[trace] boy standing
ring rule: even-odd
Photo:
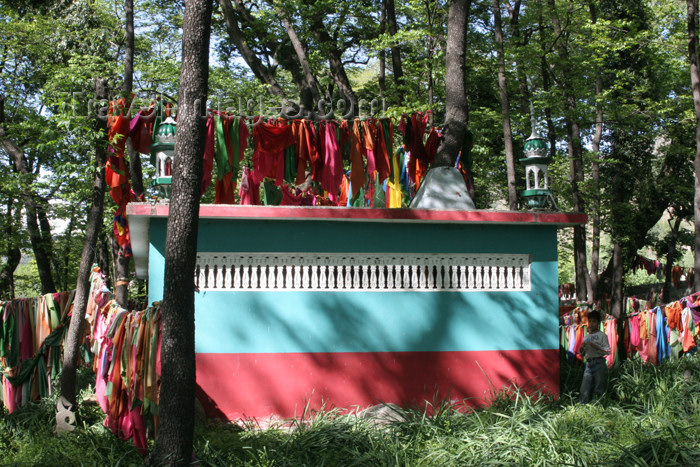
[[[588,403],[591,398],[591,393],[593,390],[598,397],[602,397],[605,392],[607,380],[607,363],[604,355],[610,354],[610,348],[608,339],[606,334],[600,331],[600,315],[598,311],[592,311],[588,313],[588,333],[584,338],[580,351],[580,355],[585,357],[586,363],[583,379],[580,391],[580,399],[581,403]]]

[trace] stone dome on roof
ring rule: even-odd
[[[524,147],[524,153],[527,158],[537,157],[541,157],[543,158],[547,156],[547,149],[546,140],[539,135],[536,130],[534,130],[530,137],[526,141]]]
[[[170,143],[174,143],[175,139],[176,129],[176,122],[169,115],[158,127],[156,133],[156,141],[163,143],[167,142]]]

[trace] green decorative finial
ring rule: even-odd
[[[534,112],[534,107],[532,101],[530,101],[531,125],[531,134],[524,146],[524,154],[526,158],[545,158],[547,154],[546,140],[538,133],[536,120]]]
[[[525,165],[525,171],[526,189],[520,192],[528,208],[538,210],[545,209],[548,205],[553,207],[556,211],[557,208],[549,186],[547,167],[551,160],[547,155],[547,145],[545,139],[541,137],[537,131],[537,127],[533,104],[530,100],[530,108],[532,133],[525,143],[523,152],[525,157],[519,161]]]

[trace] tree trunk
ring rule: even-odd
[[[379,74],[378,81],[380,96],[384,100],[386,92],[386,51],[382,48],[379,52]],[[386,2],[382,0],[381,5],[380,30],[379,30],[380,34],[384,34],[386,30]]]
[[[133,68],[135,43],[134,30],[134,0],[125,0],[125,30],[126,34],[125,41],[125,65],[123,91],[126,99],[130,101],[130,95],[133,89]]]
[[[468,105],[466,96],[465,79],[466,34],[471,0],[451,0],[449,4],[448,21],[448,35],[446,49],[446,71],[445,75],[446,105],[445,130],[443,139],[434,158],[433,167],[453,167],[456,161],[457,155],[464,145],[467,132]]]
[[[313,20],[312,27],[314,35],[319,42],[327,47],[328,58],[331,75],[339,91],[344,97],[350,101],[350,104],[354,110],[353,115],[358,111],[356,97],[342,61],[342,55],[343,51],[338,48],[337,41],[330,36],[324,24],[322,16],[316,16]]]
[[[47,246],[42,236],[38,220],[38,205],[37,198],[28,187],[26,192],[21,193],[25,208],[27,227],[39,274],[42,294],[53,293],[56,289],[52,273],[51,256],[47,250]],[[33,176],[28,164],[24,151],[11,140],[7,136],[2,126],[0,126],[0,144],[10,157],[14,165],[15,170],[21,174],[28,180]],[[0,116],[0,124],[2,121],[2,116]]]
[[[576,101],[571,88],[570,72],[566,65],[569,59],[568,45],[562,37],[562,28],[558,17],[555,12],[554,0],[549,0],[552,11],[552,23],[555,34],[560,37],[558,44],[559,54],[564,64],[561,71],[562,77],[561,84],[565,108],[565,123],[567,134],[568,155],[570,162],[570,182],[572,186],[573,207],[575,212],[585,212],[584,202],[578,187],[583,182],[582,153],[580,130],[576,117]],[[574,235],[574,258],[576,277],[576,292],[579,301],[587,301],[590,287],[590,279],[588,273],[586,254],[586,228],[582,224],[573,227]]]
[[[519,16],[521,8],[521,0],[516,0],[512,5],[507,0],[506,5],[508,9],[510,20],[510,24],[514,43],[518,48],[522,48],[526,46],[528,41],[527,36],[523,36],[519,21]],[[529,88],[526,75],[520,62],[516,59],[516,70],[519,89],[519,110],[521,114],[527,114],[529,103]]]
[[[130,102],[133,89],[134,34],[134,9],[133,0],[125,0],[126,26],[126,41],[125,52],[123,93],[128,102]],[[131,256],[125,255],[123,251],[118,250],[117,256],[117,260],[114,266],[116,278],[115,289],[115,298],[118,304],[124,308],[128,308],[128,295],[129,271]],[[129,159],[129,165],[132,187],[137,198],[141,197],[144,192],[142,169],[140,157],[139,153],[133,149],[130,137],[126,142],[126,148]],[[129,119],[133,116],[128,115]]]
[[[194,312],[194,283],[192,279],[196,263],[198,222],[203,154],[205,143],[205,120],[199,117],[207,106],[210,26],[212,10],[211,0],[186,0],[183,24],[182,53],[179,94],[178,127],[175,146],[176,162],[173,172],[172,194],[167,225],[162,316],[161,362],[162,366],[159,429],[154,449],[148,461],[154,465],[189,465],[191,461],[194,425],[195,379]]]
[[[404,98],[404,75],[402,67],[402,62],[400,52],[401,50],[400,45],[396,44],[391,47],[393,73],[394,79],[397,89],[397,94],[399,98],[399,102],[403,102]],[[394,0],[384,0],[386,11],[386,22],[389,35],[393,37],[397,34],[397,25]]]
[[[697,25],[698,5],[697,0],[686,0],[687,8],[688,40],[688,53],[689,57],[692,91],[696,120],[696,153],[694,161],[694,223],[695,231],[694,254],[694,277],[693,290],[700,290],[700,72],[698,68],[697,35]]]
[[[112,237],[113,246],[116,260],[114,264],[115,275],[114,294],[117,304],[123,308],[127,309],[129,297],[128,294],[128,287],[130,280],[129,276],[130,256],[125,255],[117,243],[115,238]]]
[[[276,8],[282,19],[285,29],[293,47],[302,70],[303,70],[303,87],[301,94],[306,92],[310,93],[311,106],[308,102],[304,103],[302,97],[302,102],[306,108],[308,113],[312,113],[315,107],[315,103],[319,101],[321,97],[319,90],[320,87],[312,70],[309,63],[306,52],[306,48],[298,36],[287,14],[283,9],[281,5],[277,4]]]
[[[100,228],[98,235],[97,264],[105,278],[105,285],[109,290],[113,290],[112,272],[110,265],[113,263],[107,236],[102,228]]]
[[[592,201],[591,206],[592,236],[591,266],[589,275],[590,279],[590,298],[593,300],[599,300],[599,294],[598,287],[600,260],[601,211],[600,172],[600,142],[602,138],[603,116],[602,109],[598,103],[596,111],[596,121],[592,144],[593,157],[591,173],[592,187]],[[596,95],[602,95],[602,81],[599,75],[596,79]]]
[[[493,0],[492,7],[494,20],[494,24],[498,70],[498,79],[501,104],[502,118],[506,161],[507,175],[508,198],[509,210],[517,210],[517,192],[514,155],[512,137],[512,131],[510,121],[510,111],[508,94],[506,81],[503,36],[500,5],[500,0]]]
[[[107,141],[97,141],[95,152],[95,169],[90,210],[88,214],[88,220],[77,280],[73,309],[64,350],[63,365],[61,376],[61,395],[71,404],[75,407],[76,399],[76,374],[85,315],[90,289],[89,278],[93,262],[95,246],[103,221],[104,194],[106,185],[105,180],[106,149]],[[106,80],[99,78],[96,82],[96,95],[99,100],[107,99],[108,93]],[[97,117],[95,125],[97,131],[102,130],[106,133],[106,119]]]
[[[27,229],[32,246],[41,284],[41,293],[44,294],[55,292],[56,288],[51,271],[51,257],[46,250],[46,246],[42,237],[37,218],[37,205],[36,198],[28,187],[26,192],[21,194],[24,201],[24,209],[27,220]],[[22,149],[11,140],[6,137],[4,128],[0,127],[0,143],[5,150],[12,158],[16,170],[23,175],[30,175],[31,173],[27,164],[27,160]]]
[[[71,246],[73,242],[71,240],[75,229],[76,219],[76,211],[79,206],[74,203],[71,207],[70,219],[65,232],[65,237],[67,240],[66,244],[67,244],[65,251],[61,252],[63,257],[60,266],[60,271],[57,277],[59,278],[60,284],[62,290],[69,290],[69,271],[71,268],[71,254],[72,250]]]
[[[433,59],[436,47],[436,39],[431,33],[427,39],[427,64],[428,72],[427,76],[428,96],[428,109],[432,111],[434,102],[434,82]],[[429,29],[432,31],[434,26],[435,10],[438,6],[436,0],[425,0],[427,24]],[[433,126],[433,116],[431,113],[429,127]]]
[[[6,263],[0,271],[0,300],[9,300],[15,298],[14,287],[14,272],[18,265],[21,259],[21,250],[14,240],[17,237],[13,229],[12,200],[8,201],[5,231],[4,233],[7,239],[7,249],[5,253],[6,259]]]
[[[284,92],[271,71],[267,68],[248,45],[238,25],[238,21],[236,15],[236,11],[233,7],[230,0],[218,0],[224,17],[227,32],[230,38],[253,73],[263,84],[267,85],[269,92],[273,95],[281,98],[286,99]]]
[[[670,303],[671,299],[672,278],[672,274],[674,259],[676,254],[678,234],[682,219],[680,213],[677,213],[673,223],[670,234],[671,235],[666,256],[666,261],[664,275],[665,279],[661,299],[663,303]]]
[[[37,204],[31,195],[26,197],[25,205],[26,219],[32,247],[35,257],[41,284],[41,293],[44,294],[56,292],[55,282],[53,278],[51,256],[47,251],[46,244],[40,230],[38,219],[38,211]]]
[[[37,219],[39,223],[40,232],[42,245],[45,252],[53,269],[52,276],[55,284],[57,280],[60,281],[60,265],[58,257],[54,253],[53,237],[50,224],[47,213],[49,205],[48,201],[44,198],[36,195],[35,199],[37,200],[36,205]]]
[[[582,151],[580,137],[580,131],[577,123],[572,119],[566,118],[568,148],[568,154],[570,158],[570,180],[572,187],[573,203],[575,212],[585,212],[583,201],[579,189],[579,184],[583,182],[583,175],[581,159],[581,155]],[[576,277],[576,288],[579,301],[584,301],[588,300],[588,292],[590,288],[590,279],[588,274],[586,248],[586,229],[585,225],[577,225],[573,227],[574,239],[574,258]]]
[[[540,47],[541,51],[540,64],[540,69],[542,77],[542,85],[544,93],[549,93],[551,87],[550,80],[550,73],[546,57],[547,57],[547,44],[546,44],[542,34],[540,34]],[[547,137],[549,145],[549,157],[553,158],[556,157],[556,144],[557,138],[551,108],[549,105],[545,105],[544,110],[547,127]],[[538,1],[538,21],[541,26],[544,22],[544,20],[541,6]]]
[[[15,298],[14,285],[14,272],[21,260],[21,249],[17,246],[9,246],[6,253],[7,261],[0,272],[0,300],[9,300]]]
[[[551,107],[546,104],[544,110],[547,127],[547,137],[549,145],[549,157],[553,158],[556,157],[556,143],[557,139],[555,126]],[[543,84],[543,89],[545,93],[549,93],[551,86],[549,73],[546,58],[543,54],[541,58],[541,68]]]
[[[619,242],[616,241],[613,246],[612,269],[612,293],[611,314],[616,318],[620,318],[622,312],[623,290],[623,266],[622,247]]]
[[[598,288],[600,252],[601,218],[600,209],[601,211],[600,174],[600,143],[602,139],[603,123],[603,110],[599,100],[602,96],[603,91],[602,86],[602,79],[600,71],[596,70],[595,86],[596,104],[596,119],[594,132],[591,144],[593,155],[591,174],[592,203],[591,204],[592,236],[591,266],[589,274],[590,282],[589,298],[595,301],[599,300],[599,292]],[[590,10],[591,21],[594,25],[597,21],[597,15],[594,2],[590,2],[589,6]]]

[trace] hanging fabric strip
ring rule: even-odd
[[[214,116],[210,114],[207,119],[206,126],[206,134],[205,147],[203,155],[203,170],[200,196],[204,194],[211,182],[212,178],[213,163],[215,152],[216,127]]]
[[[350,176],[352,188],[352,199],[356,198],[359,192],[366,183],[367,179],[363,162],[362,157],[361,124],[360,119],[355,119],[353,123],[351,139],[350,160],[351,158],[351,171]]]

